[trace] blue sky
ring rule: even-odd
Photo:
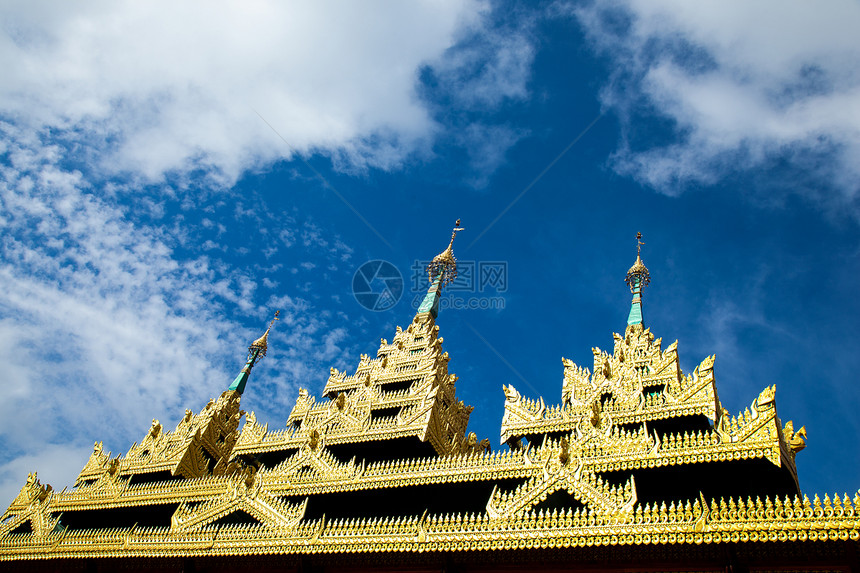
[[[744,409],[766,385],[776,384],[779,416],[809,429],[808,448],[797,457],[804,492],[855,492],[860,485],[856,321],[859,314],[860,97],[860,7],[857,3],[620,1],[550,2],[528,7],[502,2],[231,3],[5,3],[0,9],[0,226],[0,342],[5,398],[0,405],[0,497],[11,500],[32,469],[58,489],[71,484],[98,439],[116,455],[142,437],[154,416],[172,428],[187,407],[197,410],[228,385],[275,308],[282,311],[267,357],[255,370],[242,403],[273,428],[283,427],[300,385],[318,395],[332,366],[347,371],[414,316],[411,267],[444,249],[455,218],[463,219],[454,254],[462,261],[506,263],[506,287],[450,295],[495,301],[504,308],[443,310],[438,321],[461,399],[475,407],[469,429],[497,444],[503,405],[502,383],[555,404],[561,400],[562,356],[590,366],[593,346],[607,348],[624,326],[631,296],[622,279],[635,257],[635,233],[641,230],[652,283],[643,296],[645,321],[667,344],[676,339],[685,372],[714,352],[719,396],[732,414]],[[387,260],[403,272],[406,293],[392,309],[371,313],[352,297],[353,274],[369,260]]]

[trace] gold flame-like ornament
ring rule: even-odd
[[[625,280],[632,293],[638,285],[639,289],[650,284],[650,272],[641,260],[641,246],[645,244],[641,240],[642,236],[641,232],[637,232],[637,259],[627,272]]]
[[[249,354],[253,353],[255,350],[259,350],[258,357],[261,358],[266,356],[268,344],[267,343],[269,333],[275,321],[279,320],[279,309],[275,313],[273,318],[264,334],[252,343],[249,348]]]
[[[466,230],[460,226],[461,220],[457,219],[454,227],[449,245],[445,250],[433,258],[427,267],[428,276],[431,283],[439,280],[440,287],[444,286],[452,282],[457,277],[457,271],[456,258],[453,253],[453,243],[457,232]]]

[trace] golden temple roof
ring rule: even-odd
[[[681,372],[677,340],[666,347],[642,324],[613,336],[612,352],[594,348],[590,368],[563,358],[559,405],[523,396],[511,385],[503,385],[502,449],[493,451],[488,440],[467,432],[471,408],[456,398],[456,382],[434,313],[419,313],[406,328],[397,327],[391,342],[382,339],[375,356],[361,355],[350,374],[333,368],[319,397],[301,388],[284,428],[271,428],[240,409],[241,392],[229,390],[194,413],[188,409],[173,431],[165,431],[158,421],[123,455],[113,456],[96,443],[72,490],[59,492],[41,484],[34,472],[0,520],[0,561],[103,558],[191,558],[257,555],[414,555],[450,552],[522,555],[518,550],[564,551],[591,548],[682,548],[677,554],[725,544],[737,552],[751,546],[808,549],[810,542],[831,543],[831,554],[860,541],[860,494],[807,498],[800,493],[794,456],[805,446],[806,428],[795,431],[793,421],[783,424],[776,411],[775,386],[767,385],[743,412],[731,416],[717,396],[714,355],[706,357],[691,373]],[[458,221],[448,248],[439,257],[434,277],[439,283],[457,271],[451,245],[460,225]],[[644,285],[648,272],[638,255],[632,271]],[[254,357],[266,351],[268,331],[250,347]]]

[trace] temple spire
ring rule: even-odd
[[[276,320],[279,320],[279,309],[275,314],[267,329],[264,334],[253,342],[248,349],[248,357],[245,365],[229,387],[227,391],[235,391],[239,394],[243,393],[252,368],[258,360],[265,356],[267,352],[269,333]]]
[[[630,311],[627,322],[628,326],[639,325],[643,325],[642,302],[642,289],[650,283],[650,275],[648,270],[641,259],[641,246],[643,245],[641,232],[637,232],[637,256],[636,260],[627,273],[625,281],[631,290],[633,297]]]
[[[453,254],[453,243],[457,233],[466,229],[460,227],[461,221],[457,218],[449,244],[445,250],[433,258],[427,267],[428,276],[430,284],[427,294],[418,309],[417,315],[429,314],[435,319],[438,314],[438,307],[442,288],[453,281],[457,275],[456,258]]]

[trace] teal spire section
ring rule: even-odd
[[[248,357],[245,365],[229,387],[227,391],[235,391],[241,395],[244,391],[251,371],[257,361],[266,355],[268,346],[268,335],[275,321],[279,319],[279,311],[276,311],[273,319],[264,334],[250,345],[248,349]]]
[[[627,325],[643,324],[642,308],[641,303],[641,290],[640,281],[637,277],[634,281],[634,288],[633,293],[634,295],[627,321]]]
[[[253,348],[251,352],[248,360],[243,368],[234,380],[228,389],[228,391],[235,391],[241,394],[243,393],[249,377],[250,373],[260,354],[260,348]]]
[[[434,319],[438,316],[439,301],[441,296],[441,281],[442,275],[440,273],[431,285],[417,312],[419,314],[429,313]]]
[[[439,302],[441,295],[441,289],[455,279],[457,275],[456,259],[453,253],[453,243],[457,233],[464,230],[460,225],[460,219],[457,218],[448,247],[428,264],[427,270],[431,285],[417,312],[417,315],[428,314],[434,319],[438,316]]]

